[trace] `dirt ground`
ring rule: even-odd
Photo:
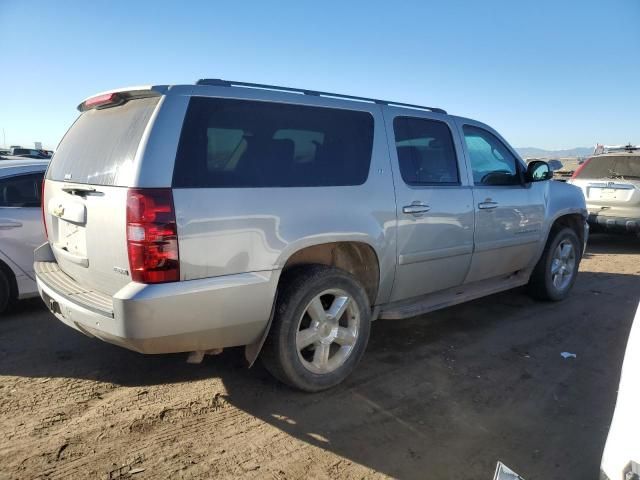
[[[0,320],[0,478],[272,478],[349,478],[491,479],[498,459],[527,479],[597,479],[601,454],[613,410],[626,339],[640,295],[640,242],[633,238],[594,235],[572,296],[562,303],[536,303],[518,289],[410,320],[375,322],[367,353],[354,375],[341,387],[316,395],[297,393],[273,381],[262,367],[243,368],[241,349],[231,349],[198,365],[185,364],[183,355],[143,356],[88,338],[62,325],[36,300],[23,302],[13,314]],[[562,351],[576,353],[578,358],[562,359]]]

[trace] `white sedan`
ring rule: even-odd
[[[49,162],[48,160],[24,159],[20,160],[0,160],[0,314],[18,299],[27,298],[38,294],[33,271],[33,250],[45,241],[40,202],[43,177]]]

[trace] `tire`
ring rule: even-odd
[[[0,314],[5,313],[11,307],[14,302],[14,297],[12,289],[12,285],[11,280],[3,269],[0,268]]]
[[[576,280],[582,253],[582,247],[578,237],[574,230],[566,227],[552,230],[542,255],[533,271],[528,285],[530,294],[537,299],[549,301],[560,301],[568,296]]]
[[[365,351],[370,333],[371,309],[366,292],[354,277],[342,270],[322,265],[309,265],[288,272],[280,285],[273,322],[261,353],[261,361],[269,372],[282,382],[294,388],[308,392],[316,392],[330,388],[342,382],[355,368]]]

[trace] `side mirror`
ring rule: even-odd
[[[553,177],[553,173],[547,162],[538,160],[534,160],[528,164],[527,169],[525,176],[527,182],[536,182],[548,180]]]

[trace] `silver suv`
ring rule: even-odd
[[[621,147],[610,147],[606,153],[601,153],[589,158],[577,168],[569,182],[581,188],[585,196],[589,215],[588,221],[593,231],[625,232],[640,235],[640,147],[629,145]]]
[[[318,391],[339,384],[354,368],[366,349],[372,320],[409,317],[526,284],[537,298],[556,300],[566,298],[574,283],[587,235],[585,201],[578,187],[547,181],[552,175],[546,162],[525,163],[498,133],[481,122],[449,115],[440,109],[313,91],[218,80],[201,80],[195,85],[141,87],[112,91],[86,100],[78,106],[81,113],[59,145],[45,178],[43,209],[48,242],[34,252],[38,286],[45,303],[60,320],[83,333],[143,353],[191,352],[191,361],[229,346],[244,346],[250,364],[258,357],[279,380],[303,390]]]

